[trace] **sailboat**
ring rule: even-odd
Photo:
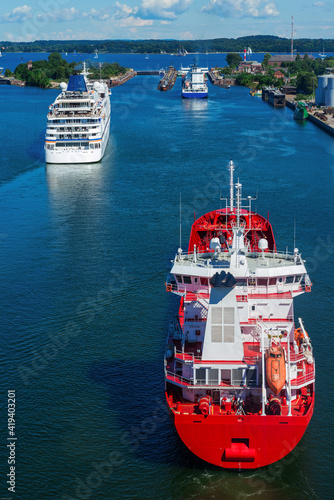
[[[325,54],[324,47],[323,45],[323,49],[322,54],[320,53],[318,54],[319,56],[322,60],[326,58],[328,56]]]
[[[2,54],[0,49],[0,57],[2,57]]]
[[[95,50],[95,54],[94,58],[98,58],[98,52],[99,51]]]

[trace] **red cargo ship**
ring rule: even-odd
[[[180,308],[169,329],[165,357],[166,400],[176,429],[183,442],[195,455],[208,462],[224,468],[249,469],[265,466],[283,458],[295,447],[302,437],[312,417],[314,401],[315,367],[311,343],[301,319],[297,329],[294,321],[293,298],[311,290],[311,282],[298,249],[291,253],[277,251],[272,227],[268,220],[251,210],[252,197],[242,198],[241,184],[233,182],[234,163],[229,163],[230,177],[230,196],[225,208],[210,212],[197,219],[192,226],[188,252],[179,249],[166,284],[166,290],[180,296]]]

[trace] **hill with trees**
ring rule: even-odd
[[[260,35],[235,38],[222,38],[199,40],[158,40],[154,39],[148,40],[75,40],[71,41],[57,40],[37,40],[33,42],[17,42],[1,41],[1,46],[5,47],[5,52],[63,52],[92,53],[96,50],[107,53],[158,53],[162,52],[175,53],[183,46],[189,53],[198,52],[242,52],[244,48],[250,46],[253,52],[270,52],[289,53],[291,49],[291,42],[289,38],[283,38],[276,36]],[[325,47],[327,52],[334,52],[334,39],[294,39],[294,48],[299,52],[318,53]]]

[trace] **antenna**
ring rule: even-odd
[[[240,224],[240,213],[241,195],[241,190],[242,186],[240,182],[238,177],[238,183],[236,184],[237,198],[237,227],[239,230]]]
[[[182,228],[182,221],[181,216],[182,212],[181,203],[181,191],[180,194],[180,247],[178,248],[181,248],[181,244]]]
[[[294,250],[296,247],[296,219],[294,219]]]
[[[293,16],[292,15],[291,28],[291,60],[293,63],[293,51],[294,53],[293,44],[293,39],[294,33],[296,30],[294,28]]]
[[[230,211],[233,212],[234,204],[234,193],[233,176],[233,172],[235,168],[234,165],[233,161],[231,160],[228,166],[228,167],[230,171]]]

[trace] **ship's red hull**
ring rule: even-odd
[[[253,469],[266,466],[281,459],[293,450],[302,437],[313,414],[314,398],[309,408],[306,415],[280,416],[270,415],[266,416],[256,415],[214,415],[188,414],[180,413],[170,408],[175,427],[184,444],[197,456],[207,462],[224,468],[237,469]]]

